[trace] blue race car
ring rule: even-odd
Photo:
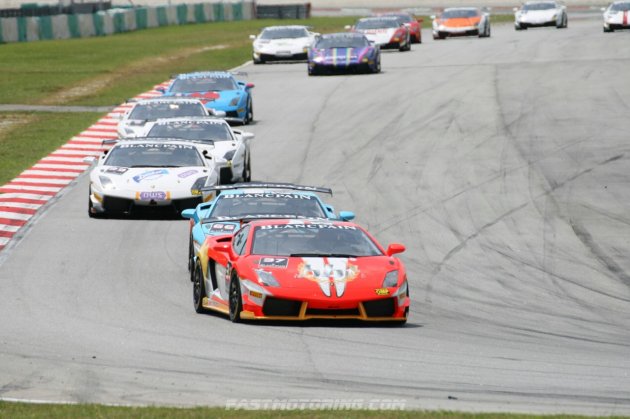
[[[308,52],[308,75],[314,75],[326,72],[346,72],[350,71],[359,72],[377,73],[381,71],[381,55],[379,46],[372,43],[361,33],[335,33],[320,36]]]
[[[316,193],[332,194],[332,189],[282,183],[247,182],[230,185],[220,185],[204,188],[204,192],[216,191],[218,195],[207,203],[199,204],[196,208],[182,211],[182,217],[190,220],[189,256],[189,270],[192,272],[198,250],[204,243],[206,236],[226,235],[235,233],[240,227],[242,222],[258,219],[299,218],[313,218],[348,221],[355,218],[355,213],[348,211],[342,211],[336,214],[333,207],[323,202]]]
[[[223,71],[208,71],[182,74],[177,75],[167,88],[163,90],[164,96],[186,97],[199,99],[208,109],[225,112],[225,119],[229,122],[235,122],[243,124],[247,124],[253,121],[254,115],[251,91],[255,84],[237,81],[232,73]]]

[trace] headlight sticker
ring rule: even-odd
[[[259,262],[259,266],[263,267],[286,268],[288,265],[288,258],[286,258],[262,257]]]

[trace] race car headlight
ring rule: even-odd
[[[394,287],[397,285],[398,281],[398,270],[393,270],[395,271],[391,271],[386,274],[381,288]]]
[[[236,150],[231,150],[227,152],[226,152],[224,156],[223,157],[225,160],[230,161],[233,159],[234,155]]]
[[[392,296],[397,298],[398,300],[398,306],[402,306],[404,303],[405,298],[408,296],[408,282],[405,277],[405,279],[400,287],[394,292]]]
[[[115,187],[115,185],[112,180],[105,176],[99,176],[99,180],[103,189],[108,190],[114,189]]]
[[[274,287],[279,287],[280,285],[276,278],[274,277],[272,273],[262,270],[255,270],[258,280],[262,285]]]
[[[229,106],[236,106],[238,103],[240,98],[238,96],[236,97],[235,97],[230,101]]]
[[[315,63],[319,63],[323,62],[324,58],[321,56],[317,56],[313,58],[313,60]]]
[[[205,177],[201,177],[197,179],[194,183],[191,188],[191,194],[196,196],[198,195],[202,195],[201,189],[205,186],[207,180],[207,176]]]
[[[558,15],[556,14],[555,13],[552,17],[552,21],[554,19],[557,19]]]

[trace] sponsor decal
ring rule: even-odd
[[[118,148],[154,148],[177,149],[194,149],[194,146],[190,145],[178,144],[142,143],[136,144],[132,143],[128,143],[122,144],[119,143]]]
[[[198,170],[189,170],[184,172],[183,172],[179,174],[178,175],[179,178],[186,178],[195,174],[198,173]]]
[[[213,101],[220,98],[220,94],[216,92],[212,91],[207,91],[209,92],[196,92],[189,95],[187,96],[192,98],[201,99],[204,103],[209,101]]]
[[[267,267],[286,268],[288,265],[288,258],[266,257],[262,257],[259,262],[259,266],[263,267]]]
[[[210,230],[214,232],[232,232],[235,230],[236,226],[233,224],[226,224],[216,223],[211,226]]]
[[[321,223],[311,223],[307,224],[301,223],[290,223],[292,224],[272,225],[265,225],[258,227],[263,230],[276,229],[327,229],[350,230],[357,230],[357,228],[353,226],[338,225]]]
[[[133,177],[133,179],[136,183],[140,183],[141,181],[148,180],[154,180],[159,178],[165,175],[169,174],[169,171],[165,169],[156,169],[154,170],[150,170],[139,174]]]
[[[129,169],[125,167],[109,167],[103,172],[105,173],[121,175],[127,172]]]
[[[330,297],[332,293],[334,287],[337,298],[343,296],[347,283],[354,280],[358,276],[359,272],[358,266],[350,263],[346,258],[302,258],[303,262],[299,264],[297,278],[303,278],[318,283],[325,296]]]
[[[250,296],[254,297],[255,298],[259,298],[259,299],[263,297],[263,294],[259,292],[250,290]]]
[[[170,198],[170,194],[168,192],[160,191],[151,191],[149,192],[137,192],[136,195],[136,199],[139,200],[148,201],[152,200],[157,201],[166,200]]]
[[[308,200],[315,199],[311,196],[298,194],[282,193],[245,193],[241,194],[222,194],[223,199],[227,199],[250,198],[280,198],[289,199]]]
[[[381,296],[385,295],[389,295],[390,294],[389,289],[385,288],[377,288],[379,289],[375,289],[376,296],[377,295]]]

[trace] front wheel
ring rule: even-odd
[[[614,29],[610,28],[603,27],[603,32],[606,33],[614,32]]]
[[[254,119],[254,116],[253,103],[250,95],[248,99],[246,113],[246,117],[244,123],[244,125],[251,123]]]
[[[237,275],[233,275],[230,282],[229,295],[229,317],[232,322],[237,323],[241,321],[240,315],[242,311],[242,300],[240,287],[240,283]]]
[[[248,154],[246,159],[245,159],[243,171],[242,175],[243,181],[244,182],[251,182],[251,159],[249,155]]]
[[[205,286],[201,264],[197,263],[194,270],[193,277],[193,302],[196,313],[202,313],[206,310],[203,306],[203,299],[206,295]]]

